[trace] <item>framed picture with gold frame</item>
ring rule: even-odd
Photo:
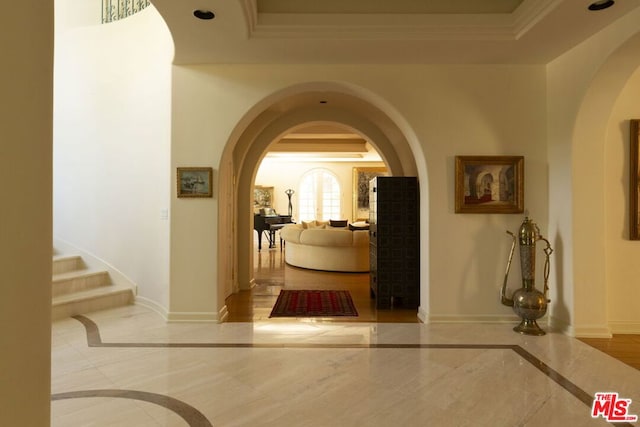
[[[182,198],[208,198],[212,197],[212,181],[213,169],[210,167],[177,167],[177,197]]]
[[[640,120],[634,119],[630,121],[630,144],[629,151],[630,155],[629,182],[629,223],[630,227],[629,236],[630,240],[640,240],[640,208],[639,204],[640,188],[640,169],[639,165],[640,159],[639,155],[640,149]]]
[[[369,181],[377,176],[385,176],[389,174],[386,167],[353,167],[353,190],[353,220],[358,221],[369,220]]]
[[[274,198],[274,186],[265,186],[257,185],[254,186],[253,199],[253,207],[254,213],[260,213],[260,209],[273,208]]]
[[[522,213],[524,209],[524,156],[455,156],[455,213]]]

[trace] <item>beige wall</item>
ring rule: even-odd
[[[522,219],[522,215],[454,215],[454,156],[459,155],[525,155],[526,207],[545,233],[548,194],[546,138],[545,69],[539,66],[368,66],[365,74],[360,66],[214,66],[174,67],[173,167],[183,164],[219,165],[223,148],[237,131],[237,124],[245,122],[247,113],[273,93],[306,82],[340,82],[388,114],[405,133],[415,155],[421,181],[422,231],[425,258],[422,273],[422,292],[427,294],[421,308],[433,320],[497,320],[512,317],[510,309],[500,305],[498,295],[510,242],[504,230],[516,230]],[[217,207],[215,199],[201,202],[200,207],[175,199],[172,207],[172,303],[174,292],[181,294],[179,311],[191,306],[214,313],[223,303],[211,301],[210,292],[216,281],[213,268],[200,269],[197,278],[190,268],[192,262],[185,254],[195,252],[202,261],[216,259],[216,231],[209,228],[215,223]],[[195,233],[201,227],[206,233]]]
[[[640,316],[626,312],[613,314],[609,299],[628,298],[627,288],[621,292],[619,284],[613,283],[611,269],[607,263],[615,259],[626,267],[635,262],[633,251],[620,251],[625,236],[607,231],[611,226],[619,228],[619,213],[611,212],[606,200],[613,194],[619,192],[621,183],[615,183],[608,176],[612,160],[608,157],[610,138],[617,138],[615,145],[623,144],[619,131],[612,132],[621,125],[622,115],[612,116],[619,98],[632,74],[640,65],[638,54],[640,47],[637,22],[640,17],[640,11],[636,11],[577,46],[548,65],[548,126],[550,178],[550,234],[558,249],[554,255],[558,266],[554,277],[552,298],[558,302],[552,308],[551,314],[568,333],[580,336],[609,336],[612,330],[611,320],[624,318],[627,330],[640,331]],[[623,164],[618,157],[618,168]]]
[[[604,154],[605,197],[604,199],[606,227],[604,231],[605,235],[607,303],[608,324],[614,334],[627,332],[640,333],[640,311],[638,307],[640,300],[640,241],[629,241],[629,119],[640,119],[640,68],[630,78],[616,102],[607,126]]]
[[[226,272],[249,269],[239,263],[249,255],[241,252],[236,258],[226,256],[233,251],[231,219],[238,214],[231,205],[221,207],[221,201],[235,200],[236,167],[257,168],[256,155],[248,165],[241,163],[247,159],[223,155],[248,133],[260,134],[285,105],[275,102],[317,87],[339,88],[360,101],[340,105],[345,114],[368,115],[375,106],[407,142],[398,148],[396,165],[413,163],[406,173],[419,175],[421,194],[422,319],[436,321],[513,320],[512,310],[499,304],[497,293],[501,284],[510,242],[504,230],[516,230],[523,215],[454,215],[454,156],[459,155],[525,155],[525,207],[553,245],[550,315],[559,327],[574,335],[607,336],[612,327],[640,331],[640,319],[630,309],[627,296],[634,293],[633,243],[619,236],[620,152],[610,152],[610,144],[620,147],[620,121],[636,112],[621,95],[629,77],[637,67],[637,10],[545,66],[484,65],[232,65],[174,66],[171,97],[172,119],[156,118],[163,128],[158,137],[171,139],[169,170],[154,169],[169,178],[170,230],[161,227],[147,235],[171,247],[154,259],[168,262],[163,278],[142,285],[139,290],[166,307],[169,319],[220,319],[224,314],[224,298],[234,286]],[[175,198],[175,168],[179,166],[210,166],[214,168],[214,198],[197,200]],[[511,272],[510,288],[519,287],[519,271]],[[115,263],[134,268],[142,264],[127,260]],[[157,208],[152,208],[142,220],[157,216]],[[627,89],[633,93],[635,86],[631,81]],[[89,223],[88,232],[97,229]],[[375,123],[380,117],[368,117]]]
[[[51,219],[52,189],[51,167],[52,151],[53,1],[27,0],[4,4],[0,19],[0,51],[4,54],[0,72],[0,180],[3,184],[0,221],[0,326],[0,426],[49,426],[50,416],[51,287],[52,233]]]

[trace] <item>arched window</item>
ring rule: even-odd
[[[341,218],[341,209],[340,205],[341,195],[340,185],[335,175],[328,170],[324,169],[315,169],[306,173],[302,178],[300,185],[299,198],[299,212],[300,220],[304,221],[337,219]]]

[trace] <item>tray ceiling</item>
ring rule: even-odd
[[[229,63],[432,63],[459,63],[482,64],[490,63],[545,64],[574,46],[640,6],[640,0],[619,0],[610,8],[596,12],[586,9],[594,0],[331,0],[315,1],[281,0],[153,0],[154,5],[164,18],[175,39],[175,64]],[[192,15],[195,10],[208,10],[216,13],[213,20],[199,20]]]

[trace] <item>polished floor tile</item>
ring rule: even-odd
[[[259,321],[216,324],[190,323],[168,323],[145,307],[132,306],[88,314],[84,317],[53,322],[52,426],[399,426],[587,426],[608,425],[604,418],[591,418],[591,402],[595,392],[614,391],[631,400],[630,414],[640,414],[640,372],[573,338],[553,333],[534,338],[513,333],[509,325],[461,325],[406,323],[326,322],[304,319],[282,322]]]

